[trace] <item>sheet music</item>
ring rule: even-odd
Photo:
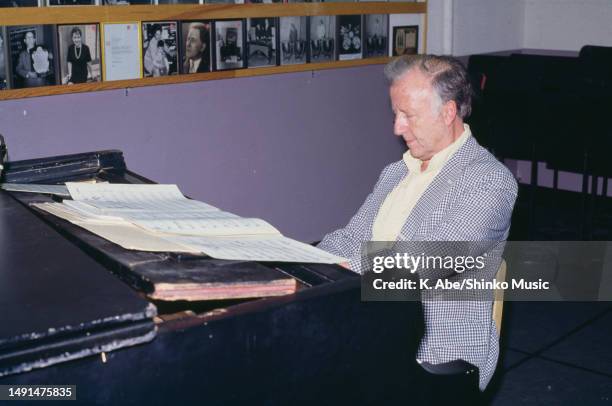
[[[285,262],[326,263],[337,263],[346,262],[347,259],[330,254],[320,249],[283,236],[279,236],[267,238],[247,238],[233,239],[197,237],[173,236],[168,239],[181,245],[192,247],[214,258],[232,260],[238,259],[243,260]]]
[[[185,235],[208,236],[229,236],[252,235],[281,235],[279,231],[271,225],[263,220],[254,218],[212,218],[210,219],[166,219],[144,220],[133,220],[134,224],[155,232]]]
[[[112,184],[95,185],[67,183],[67,188],[74,200],[59,204],[39,205],[44,209],[126,248],[148,251],[170,251],[203,253],[217,259],[317,263],[339,263],[347,260],[309,245],[284,237],[278,230],[264,220],[253,218],[242,218],[207,204],[185,198],[176,185],[146,185]]]
[[[56,195],[64,197],[70,197],[70,193],[65,185],[53,185],[31,184],[22,184],[2,183],[0,186],[1,189],[9,191],[25,192],[34,193],[40,193]]]
[[[115,220],[91,218],[83,214],[72,208],[61,203],[40,203],[32,205],[38,208],[72,223],[126,249],[153,252],[179,252],[197,254],[201,253],[196,249],[182,245],[179,243],[170,241],[154,233],[151,233],[141,228],[123,220]]]
[[[152,211],[172,212],[177,211],[211,211],[219,209],[203,202],[185,198],[176,185],[143,185],[121,184],[108,184],[96,185],[67,182],[66,185],[74,201],[81,201],[102,210],[141,211],[145,210]]]

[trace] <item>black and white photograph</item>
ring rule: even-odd
[[[365,24],[364,57],[378,57],[387,55],[388,33],[388,16],[384,14],[369,14],[364,16]]]
[[[142,24],[142,37],[143,73],[144,77],[154,77],[174,75],[178,73],[177,25],[177,22],[146,22]]]
[[[245,52],[244,27],[244,20],[220,20],[214,22],[215,62],[215,70],[220,70],[237,69],[245,67]]]
[[[308,17],[289,16],[291,17],[280,17],[280,40],[281,58],[280,65],[302,64],[307,63],[308,37]]]
[[[363,26],[362,17],[361,15],[339,15],[337,18],[337,33],[338,55],[338,60],[346,60],[361,59],[363,55],[362,30]]]
[[[8,28],[8,36],[12,66],[13,88],[27,88],[52,85],[56,85],[56,74],[55,35],[55,30],[53,25],[35,25],[33,26],[16,26]]]
[[[415,25],[413,26],[393,26],[393,46],[392,50],[393,52],[392,56],[409,55],[418,53],[418,43],[419,27]]]
[[[99,0],[46,0],[46,6],[71,6],[92,5],[97,5]]]
[[[182,56],[181,73],[185,74],[209,72],[211,69],[211,23],[207,21],[192,21],[190,22],[181,22],[181,29],[182,34],[181,38],[180,53]]]
[[[0,90],[8,89],[8,62],[7,41],[5,40],[6,36],[6,30],[0,26]]]
[[[42,0],[0,0],[0,8],[7,7],[37,7],[43,5],[38,3],[41,1],[42,3]]]
[[[97,82],[101,80],[100,30],[98,24],[87,24],[85,25],[58,25],[58,31],[60,79],[62,84],[74,84],[90,82]]]
[[[310,18],[310,62],[322,62],[334,60],[335,50],[335,16],[314,16]]]
[[[154,0],[100,0],[102,6],[103,5],[147,5],[154,4]]]
[[[272,17],[267,17],[263,18],[249,18],[247,21],[247,67],[276,66],[278,53],[277,50],[277,19]]]
[[[160,4],[158,5],[165,4],[203,4],[203,1],[199,0],[157,0],[155,4]]]
[[[205,0],[205,4],[243,4],[246,2],[243,0]]]

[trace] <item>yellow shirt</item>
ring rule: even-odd
[[[372,232],[372,241],[395,241],[408,217],[422,195],[433,180],[450,158],[465,142],[472,135],[469,126],[464,123],[464,132],[457,140],[433,156],[425,170],[421,172],[421,161],[412,157],[409,150],[403,155],[403,159],[408,169],[408,174],[385,199],[374,221]]]

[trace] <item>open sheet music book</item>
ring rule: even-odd
[[[66,200],[62,203],[48,203],[34,204],[40,209],[66,220],[125,248],[144,251],[202,253],[218,259],[260,261],[321,263],[339,263],[347,260],[311,246],[283,236],[278,230],[264,220],[253,218],[243,218],[202,202],[185,198],[176,185],[89,184],[75,183],[65,183],[73,200]]]

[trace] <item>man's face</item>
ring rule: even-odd
[[[197,59],[201,57],[205,49],[206,45],[201,41],[200,37],[199,30],[195,28],[191,28],[188,33],[186,44],[186,54],[188,58],[193,59]]]
[[[31,32],[27,32],[25,35],[24,41],[28,49],[32,48],[34,46],[35,42],[35,38],[33,33]]]
[[[395,115],[394,126],[394,133],[404,139],[414,158],[424,161],[429,160],[432,156],[446,147],[452,142],[452,136],[444,121],[439,104],[439,99],[431,85],[430,79],[417,68],[414,68],[396,80],[390,89],[390,95],[392,108]]]

